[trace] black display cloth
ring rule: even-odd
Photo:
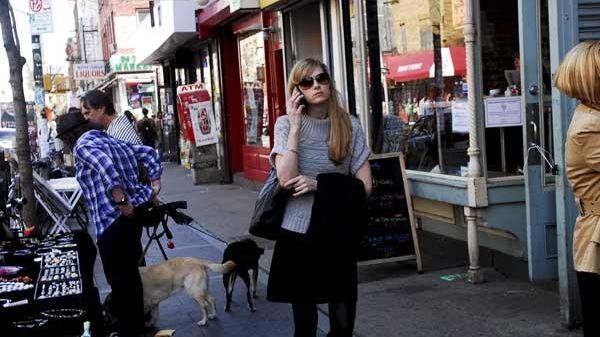
[[[92,322],[93,336],[101,336],[103,327],[99,294],[93,280],[93,270],[96,257],[96,248],[91,237],[86,232],[75,232],[66,234],[41,237],[31,237],[10,241],[0,241],[0,287],[10,287],[12,280],[34,286],[24,290],[5,292],[0,292],[0,331],[6,332],[6,336],[81,336],[84,321]],[[59,263],[55,256],[62,257],[69,255],[71,258]],[[26,304],[11,306],[26,300]]]

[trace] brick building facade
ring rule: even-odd
[[[123,52],[133,52],[134,44],[130,39],[137,26],[149,13],[147,0],[133,0],[129,1],[117,0],[99,0],[99,27],[102,46],[102,54],[104,60],[109,60],[111,56],[118,51]]]

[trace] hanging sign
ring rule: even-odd
[[[203,146],[217,143],[217,138],[215,120],[210,95],[202,82],[196,84],[178,86],[177,91],[179,107],[179,115],[182,131],[185,138],[190,141],[194,141],[197,146]]]
[[[106,67],[104,62],[93,62],[91,63],[84,63],[74,64],[73,67],[74,76],[75,80],[96,80],[104,78],[106,74]]]

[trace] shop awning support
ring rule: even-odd
[[[467,77],[468,93],[467,97],[470,120],[469,146],[467,153],[469,157],[468,170],[468,177],[474,179],[480,179],[482,170],[479,158],[481,152],[478,143],[478,134],[476,110],[476,102],[475,63],[475,52],[476,30],[475,30],[473,0],[464,0],[465,15],[464,24],[464,36],[466,48]],[[484,274],[480,267],[479,260],[479,249],[477,225],[477,209],[473,207],[465,207],[464,212],[467,222],[467,234],[469,257],[468,281],[474,284],[484,282]]]

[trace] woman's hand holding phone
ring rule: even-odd
[[[297,88],[292,94],[289,99],[287,105],[288,117],[290,124],[290,131],[299,131],[301,123],[301,115],[305,112],[306,108],[306,103],[304,99],[304,95]]]

